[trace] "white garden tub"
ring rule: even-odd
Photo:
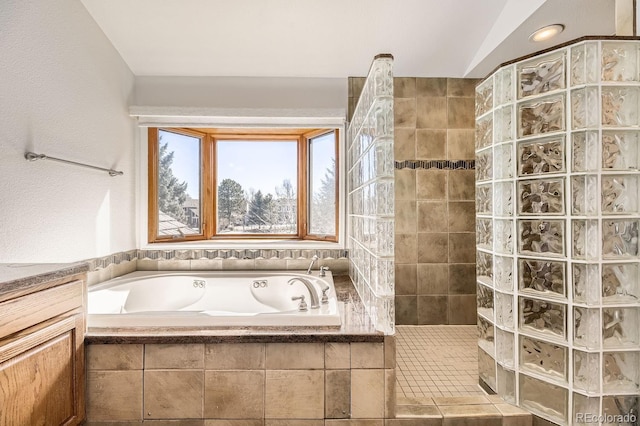
[[[97,328],[144,327],[271,326],[339,326],[341,322],[333,280],[330,272],[324,277],[289,271],[278,272],[250,271],[191,272],[137,271],[88,288],[88,327]],[[296,279],[289,285],[289,280],[296,277],[308,280],[321,299],[321,290],[329,286],[327,293],[329,303],[321,304],[319,308],[312,309],[309,291],[303,283]],[[291,298],[305,295],[308,311],[299,311],[299,302]]]

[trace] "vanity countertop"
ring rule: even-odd
[[[73,263],[0,263],[0,299],[4,299],[11,298],[12,294],[22,295],[30,293],[32,288],[34,291],[42,289],[41,284],[57,280],[64,277],[84,273],[88,271],[88,264],[85,262],[77,262]]]

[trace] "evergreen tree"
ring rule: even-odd
[[[250,200],[249,208],[247,216],[248,223],[251,225],[257,225],[259,230],[261,225],[266,223],[265,218],[265,200],[262,193],[259,189],[253,196]]]
[[[332,165],[325,170],[325,174],[321,181],[321,185],[319,190],[314,191],[313,198],[313,208],[312,215],[311,232],[317,234],[323,234],[330,235],[335,234],[335,213],[336,191],[335,168],[335,160],[332,160]]]
[[[218,188],[218,225],[219,229],[232,225],[235,219],[243,214],[244,199],[244,192],[241,185],[233,179],[224,179],[220,184]]]
[[[168,144],[164,144],[160,144],[159,155],[158,180],[158,207],[160,211],[165,213],[182,223],[186,224],[187,220],[183,207],[187,197],[187,181],[180,182],[174,175],[171,167],[173,162],[174,152],[167,152]]]

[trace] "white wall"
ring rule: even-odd
[[[3,0],[0,4],[0,262],[51,262],[79,260],[135,248],[134,229],[134,123],[127,114],[133,91],[134,77],[119,55],[78,0]],[[48,161],[27,162],[23,156],[26,150],[106,167],[113,167],[125,172],[125,176],[111,177],[104,173]]]
[[[347,78],[292,78],[260,77],[167,77],[137,76],[136,82],[134,105],[151,106],[202,107],[221,108],[292,108],[296,109],[311,108],[347,108]]]

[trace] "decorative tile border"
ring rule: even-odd
[[[415,169],[426,169],[455,170],[475,170],[475,160],[405,160],[403,161],[395,161],[395,169],[402,169],[406,168]]]

